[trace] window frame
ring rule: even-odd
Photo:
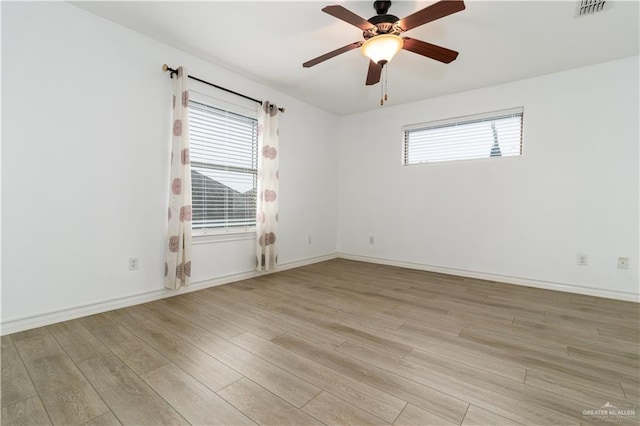
[[[218,242],[250,239],[256,236],[256,226],[255,222],[248,225],[229,226],[201,228],[194,228],[192,219],[192,237],[197,239],[197,244],[212,242]],[[254,102],[238,103],[235,99],[232,101],[222,96],[214,96],[190,89],[190,97],[189,102],[193,101],[202,104],[231,113],[241,115],[254,120],[258,121],[258,110],[257,106]],[[257,156],[258,143],[256,138],[255,147],[255,151]],[[191,169],[192,159],[190,155],[190,167]],[[256,180],[257,178],[257,161],[256,163]],[[257,190],[257,180],[254,184]],[[190,138],[190,151],[191,149],[191,136]],[[192,198],[193,196],[193,187],[192,189]]]
[[[409,166],[431,164],[441,164],[483,160],[501,158],[522,158],[524,151],[524,106],[505,109],[488,112],[455,117],[444,119],[402,126],[402,143],[401,162],[402,166]],[[409,162],[408,141],[408,132],[441,128],[469,125],[481,122],[486,122],[508,118],[520,116],[520,133],[519,154],[515,155],[503,155],[493,156],[490,151],[488,156],[476,157],[458,158],[432,161],[425,161]]]

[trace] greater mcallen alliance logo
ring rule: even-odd
[[[613,422],[620,421],[625,418],[628,419],[636,416],[636,409],[620,409],[608,402],[599,409],[588,409],[582,411],[583,416],[595,420],[607,422]]]

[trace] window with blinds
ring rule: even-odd
[[[192,100],[189,101],[189,120],[190,156],[192,187],[192,229],[202,229],[244,227],[255,225],[256,206],[258,124],[256,119]]]
[[[506,157],[521,156],[522,149],[523,107],[512,109],[421,124],[403,127],[404,142],[403,147],[404,151],[403,160],[403,165],[498,157]]]

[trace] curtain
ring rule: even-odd
[[[189,154],[189,125],[188,112],[189,94],[187,86],[188,75],[184,67],[179,67],[173,80],[172,128],[168,219],[168,232],[166,252],[165,275],[165,287],[169,289],[178,289],[183,286],[188,286],[191,273],[191,221],[192,217],[191,194],[191,180]]]
[[[257,230],[256,251],[257,271],[267,271],[276,267],[278,258],[278,212],[279,176],[278,107],[264,100],[258,114],[258,154],[256,226]]]

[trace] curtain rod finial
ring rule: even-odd
[[[162,66],[162,70],[165,72],[169,71],[169,68],[167,64],[163,64]]]

